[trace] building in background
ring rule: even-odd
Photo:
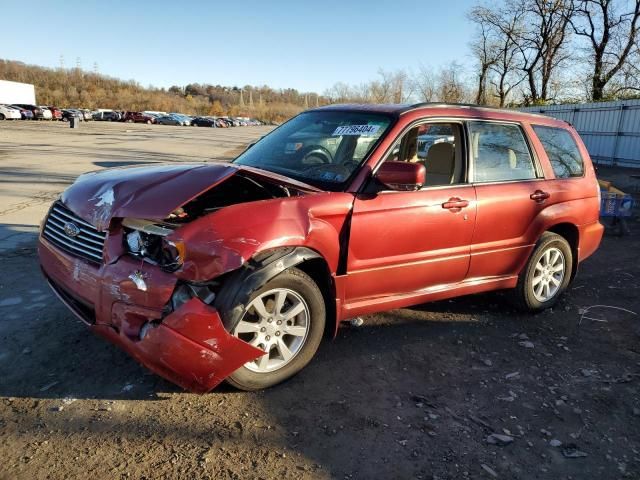
[[[521,111],[535,112],[567,121],[578,131],[595,163],[605,165],[613,165],[640,168],[640,99],[593,103],[539,106],[522,108]]]
[[[25,104],[34,105],[36,104],[35,91],[34,85],[30,84],[1,80],[0,81],[0,104]]]

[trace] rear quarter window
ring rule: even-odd
[[[540,141],[543,146],[556,177],[561,178],[579,177],[583,176],[584,170],[583,160],[577,145],[573,137],[567,130],[560,128],[541,126],[533,126],[533,128]]]

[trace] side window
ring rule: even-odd
[[[536,178],[536,172],[530,152],[521,129],[518,125],[478,121],[469,122],[470,141],[473,166],[473,182],[491,182],[532,179]]]
[[[558,178],[579,177],[583,176],[583,160],[579,151],[578,147],[570,133],[562,128],[558,128],[534,125],[533,128],[544,148],[546,152],[556,177]]]
[[[385,161],[402,161],[424,163],[426,171],[426,178],[425,187],[455,184],[463,181],[464,162],[462,152],[462,143],[461,126],[456,123],[426,123],[412,128],[399,139],[395,143]]]

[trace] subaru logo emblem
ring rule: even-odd
[[[80,234],[80,229],[75,223],[71,222],[67,222],[63,227],[64,233],[69,237],[75,237]]]

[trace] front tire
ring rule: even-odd
[[[573,267],[573,255],[570,245],[564,237],[551,232],[545,232],[541,237],[525,268],[520,274],[515,291],[515,303],[520,309],[532,312],[537,312],[553,306],[570,284]]]
[[[296,268],[290,268],[267,282],[262,287],[251,294],[242,318],[233,329],[233,335],[268,353],[241,367],[227,378],[228,383],[239,389],[249,391],[267,388],[282,382],[296,374],[308,364],[317,351],[323,335],[326,315],[323,296],[317,285],[307,274]]]

